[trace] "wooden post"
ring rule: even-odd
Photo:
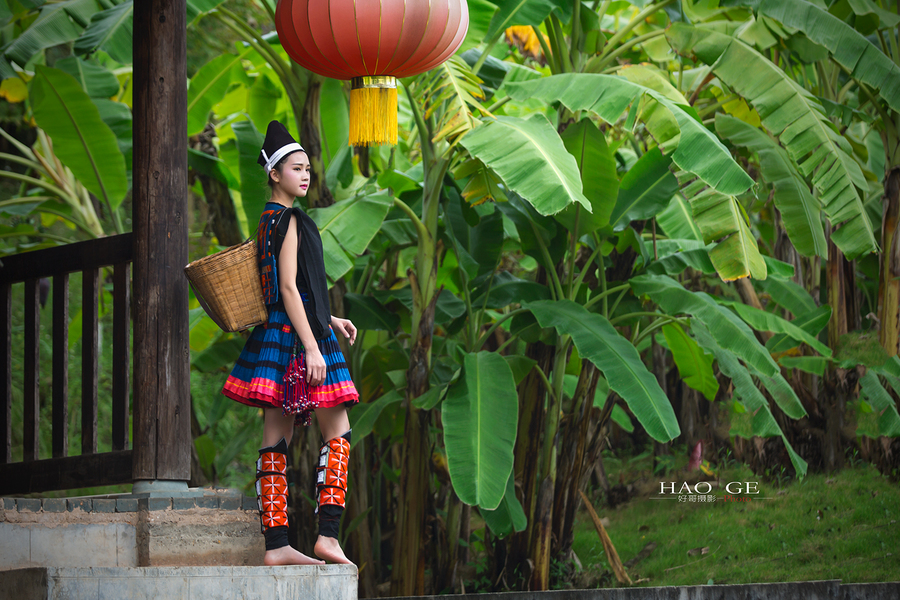
[[[24,300],[25,318],[24,340],[25,344],[24,371],[24,425],[23,438],[24,442],[23,457],[25,462],[39,460],[39,411],[40,407],[39,390],[39,343],[40,325],[39,282],[38,278],[31,278],[25,281],[25,296]]]
[[[0,464],[6,464],[11,462],[11,441],[12,437],[11,422],[12,389],[11,380],[12,375],[11,364],[11,287],[10,283],[0,283],[0,399],[0,451]]]
[[[188,481],[190,477],[190,410],[188,324],[188,285],[182,269],[188,261],[187,187],[186,0],[143,0],[134,6],[134,52],[134,165],[133,169],[134,277],[134,448],[133,477],[136,482],[149,480]]]
[[[69,307],[68,290],[69,275],[65,273],[53,276],[52,283],[52,330],[53,334],[52,343],[52,455],[55,459],[68,456],[68,342]]]
[[[82,335],[82,384],[81,415],[82,438],[81,451],[82,455],[97,453],[98,446],[97,425],[99,380],[98,375],[99,343],[99,297],[100,277],[98,268],[83,270]]]

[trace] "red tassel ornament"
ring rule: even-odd
[[[284,385],[283,415],[295,415],[295,426],[303,425],[310,426],[311,413],[316,407],[316,403],[310,399],[309,388],[305,358],[305,353],[301,347],[298,351],[296,347],[286,368],[283,381]]]

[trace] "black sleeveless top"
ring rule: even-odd
[[[268,202],[261,216],[257,232],[257,244],[263,293],[267,306],[283,305],[278,289],[277,276],[277,260],[289,227],[291,213],[296,216],[299,236],[296,285],[298,289],[309,300],[304,302],[308,319],[313,335],[318,340],[330,335],[330,308],[322,240],[315,222],[304,212],[297,207],[287,208],[277,203]]]

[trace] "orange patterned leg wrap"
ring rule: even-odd
[[[275,446],[262,449],[257,464],[257,479],[256,484],[262,533],[266,534],[267,550],[276,548],[287,544],[286,529],[288,525],[287,509],[288,487],[286,475],[287,467],[287,445],[283,439]],[[273,528],[284,528],[279,531],[273,531]],[[274,548],[268,547],[275,544]]]
[[[326,505],[345,506],[345,499],[347,487],[347,474],[349,463],[350,442],[343,437],[331,439],[321,447],[317,473],[318,507]]]
[[[347,474],[349,463],[350,439],[351,432],[347,431],[343,436],[330,440],[322,446],[317,471],[317,491],[319,526],[319,535],[338,539],[340,520],[345,504],[347,487]]]

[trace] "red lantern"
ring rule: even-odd
[[[351,80],[350,111],[350,145],[397,144],[397,100],[396,77],[408,77],[432,69],[451,57],[464,40],[469,21],[466,0],[279,0],[276,11],[276,27],[281,44],[292,59],[309,70],[327,77]]]

